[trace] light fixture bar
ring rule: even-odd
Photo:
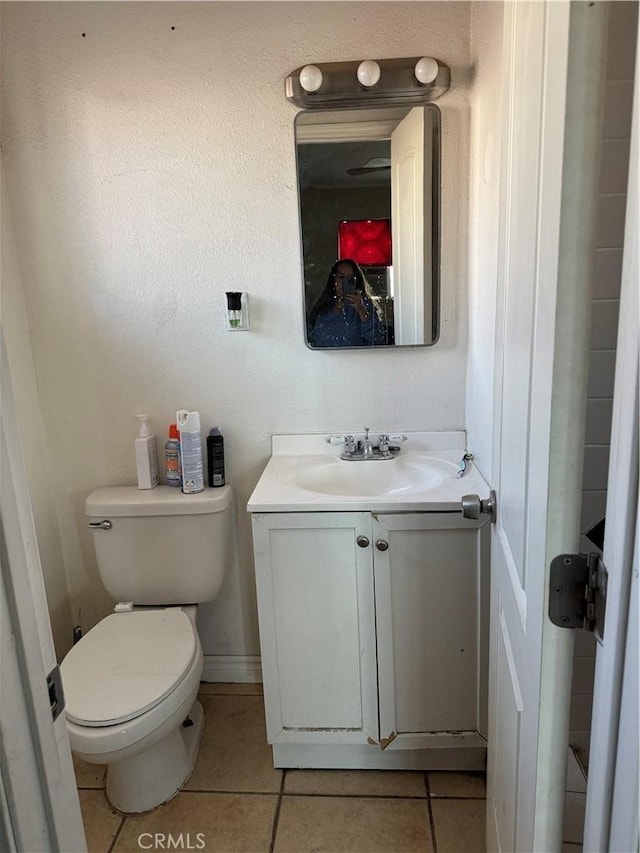
[[[287,98],[297,105],[309,110],[337,107],[412,105],[419,105],[433,101],[448,91],[450,87],[450,70],[447,65],[427,57],[410,57],[395,59],[361,60],[346,62],[305,65],[294,70],[285,80],[285,93]],[[429,71],[425,77],[424,68],[436,70],[435,78],[427,82],[420,82],[434,75]],[[319,88],[309,91],[310,78]],[[373,72],[379,67],[379,77]],[[361,79],[368,85],[363,86]]]

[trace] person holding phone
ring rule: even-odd
[[[332,266],[324,290],[308,316],[307,336],[310,346],[319,347],[346,347],[379,345],[386,343],[386,329],[381,321],[378,307],[362,271],[356,261],[349,259],[342,259]]]

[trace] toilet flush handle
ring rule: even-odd
[[[109,530],[113,528],[113,523],[109,520],[102,520],[104,521],[89,522],[88,526],[93,529],[98,529]]]

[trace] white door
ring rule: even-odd
[[[547,618],[548,565],[555,554],[577,550],[590,305],[589,282],[597,183],[601,65],[605,47],[606,5],[557,2],[521,2],[504,4],[504,94],[499,241],[492,480],[498,495],[498,518],[493,530],[492,549],[487,844],[489,851],[549,851],[560,850],[564,794],[573,639],[571,631],[554,627]]]
[[[0,719],[0,849],[10,851],[63,851],[77,853],[86,849],[86,845],[64,717],[64,712],[53,719],[46,676],[57,669],[32,514],[26,487],[26,478],[18,435],[6,355],[0,338],[1,385],[2,395],[0,414],[0,644],[0,697],[2,708]],[[57,695],[60,706],[62,698],[58,684]]]
[[[391,188],[394,289],[394,331],[396,344],[431,343],[432,317],[431,297],[425,299],[425,294],[431,294],[431,216],[431,168],[424,168],[425,161],[429,164],[432,157],[432,120],[429,112],[421,107],[412,109],[391,134]]]
[[[639,796],[638,617],[640,604],[638,588],[640,529],[638,510],[639,301],[638,284],[640,273],[639,235],[640,221],[639,197],[640,121],[640,65],[637,61],[636,68],[621,293],[607,504],[607,519],[603,558],[609,574],[604,635],[597,653],[584,842],[584,850],[593,853],[605,850],[620,851],[639,850],[638,801]]]

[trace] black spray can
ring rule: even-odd
[[[207,440],[208,480],[209,487],[220,487],[225,485],[224,443],[224,439],[218,428],[212,428]]]

